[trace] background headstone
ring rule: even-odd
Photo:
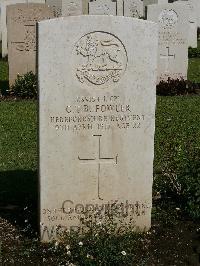
[[[62,1],[64,0],[46,0],[46,4],[52,8],[53,8],[54,12],[54,16],[57,17],[61,16],[62,14]]]
[[[120,216],[122,206],[127,207],[127,219],[121,217],[124,224],[130,217],[134,218],[131,224],[143,231],[151,226],[152,182],[154,147],[154,129],[155,119],[157,47],[158,34],[157,25],[148,21],[115,16],[72,16],[65,18],[39,22],[39,52],[38,65],[40,97],[40,178],[41,237],[43,241],[48,241],[56,236],[56,228],[65,229],[71,229],[79,225],[79,218],[83,215],[83,211],[90,205],[89,214],[95,215],[95,208],[101,210],[100,214],[104,216],[105,209],[110,206],[116,207]]]
[[[143,11],[143,2],[140,0],[124,0],[124,16],[130,17],[139,18],[144,16]]]
[[[158,4],[168,4],[168,0],[158,0]]]
[[[196,10],[194,4],[193,5],[192,1],[185,1],[181,0],[174,3],[181,5],[183,4],[187,6],[188,10],[188,15],[189,13],[188,20],[189,24],[188,39],[188,46],[191,47],[196,48],[197,46],[197,19]]]
[[[83,15],[83,11],[82,0],[63,0],[62,3],[62,16],[68,16],[79,15]]]
[[[188,57],[188,31],[189,27],[188,16],[188,9],[185,5],[171,4],[164,5],[150,5],[148,8],[148,20],[158,23],[159,27],[159,36],[158,59],[158,82],[162,80],[168,80],[168,78],[175,79],[179,78],[187,79]]]
[[[45,0],[3,0],[1,3],[1,21],[0,21],[2,33],[2,57],[3,57],[7,56],[8,52],[8,48],[7,31],[7,22],[6,14],[7,6],[16,4],[21,3],[27,3],[25,4],[32,3],[45,3]]]
[[[91,2],[89,2],[89,15],[117,15],[117,3],[110,0],[95,0]]]
[[[116,0],[117,4],[117,15],[119,16],[123,16],[124,14],[124,0]]]
[[[158,2],[158,0],[143,0],[143,13],[145,18],[147,18],[147,14],[148,6],[152,4],[157,4]]]
[[[168,2],[168,0],[143,0],[143,12],[145,19],[147,18],[148,8],[149,5],[154,4],[167,4]]]
[[[200,1],[198,0],[174,0],[176,3],[176,1],[180,1],[190,4],[188,5],[192,5],[194,8],[195,13],[197,21],[197,27],[200,27]]]
[[[192,0],[194,4],[195,8],[196,6],[197,21],[197,25],[200,29],[200,1],[196,0]]]
[[[14,5],[9,5],[7,8],[7,16],[8,38],[8,51],[9,73],[9,84],[12,85],[17,77],[18,74],[21,75],[31,71],[35,72],[36,64],[36,23],[41,20],[46,19],[53,18],[53,12],[50,8],[43,4],[18,4]]]
[[[89,1],[91,0],[83,0],[82,4],[83,8],[83,13],[84,15],[88,15],[89,11]]]
[[[197,20],[197,25],[200,29],[200,1],[198,0],[190,0],[190,2],[194,8]]]

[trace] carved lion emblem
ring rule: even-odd
[[[76,75],[78,79],[81,83],[85,83],[89,84],[100,85],[106,84],[112,82],[118,82],[123,74],[126,68],[127,62],[127,58],[126,51],[124,46],[120,40],[114,36],[108,33],[102,32],[94,32],[86,35],[81,38],[76,45],[76,53],[79,58],[78,59],[79,64],[76,70]]]

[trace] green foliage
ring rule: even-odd
[[[189,47],[188,52],[188,57],[191,58],[200,58],[200,48],[195,48]]]
[[[17,97],[19,97],[23,99],[36,99],[37,97],[38,88],[37,87],[37,78],[35,74],[31,71],[22,76],[18,75],[17,79],[16,79],[15,83],[11,88],[11,94]]]
[[[193,94],[197,93],[197,89],[200,89],[200,84],[190,82],[183,79],[178,79],[174,80],[169,78],[168,81],[162,81],[157,85],[156,90],[157,95],[166,96],[182,95],[189,94]]]
[[[200,218],[200,206],[199,201],[200,181],[200,136],[199,119],[200,97],[181,96],[179,99],[175,97],[166,97],[165,102],[162,98],[158,98],[157,107],[156,126],[155,149],[154,176],[154,194],[159,193],[164,198],[170,198],[185,212],[192,218]]]

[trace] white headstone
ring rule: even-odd
[[[199,27],[200,29],[200,1],[198,0],[188,0],[189,4],[191,4],[192,7],[194,7],[194,10],[197,21],[197,27]]]
[[[95,1],[89,2],[89,15],[117,15],[117,3],[112,1],[113,0],[93,0]]]
[[[16,79],[18,74],[21,75],[25,74],[30,71],[35,72],[36,66],[36,23],[41,20],[53,18],[53,11],[47,5],[43,4],[18,4],[14,5],[9,5],[7,8],[7,17],[8,39],[8,52],[9,74],[9,84],[12,85]]]
[[[168,4],[168,0],[158,0],[158,4]]]
[[[82,0],[63,0],[62,3],[62,16],[68,16],[79,15],[83,15],[83,11]]]
[[[80,15],[84,14],[88,14],[88,1],[90,0],[46,0],[46,4],[51,7],[53,8],[55,17],[65,16]]]
[[[198,0],[190,0],[194,3],[193,4],[195,7],[197,19],[197,25],[200,29],[200,1]]]
[[[12,5],[20,3],[27,3],[25,4],[32,3],[45,3],[45,0],[3,0],[1,3],[1,21],[0,21],[2,33],[2,57],[3,57],[7,56],[8,52],[7,41],[7,31],[6,14],[6,10],[8,5]]]
[[[152,4],[157,4],[158,2],[158,0],[143,0],[143,9],[144,17],[147,18],[147,14],[148,6]]]
[[[144,16],[143,11],[143,2],[140,0],[124,0],[124,16],[132,17],[137,18],[139,18]]]
[[[195,48],[197,47],[197,21],[196,8],[194,4],[194,2],[190,1],[182,1],[184,0],[175,2],[177,4],[183,4],[187,6],[188,10],[189,17],[188,18],[189,24],[188,41],[188,46]]]
[[[84,15],[88,15],[89,11],[88,12],[89,6],[89,1],[91,0],[83,0],[82,4],[83,8],[83,13]]]
[[[162,80],[168,80],[168,78],[175,79],[181,79],[179,78],[187,79],[188,59],[188,31],[189,27],[188,16],[188,10],[185,5],[171,4],[167,4],[165,5],[150,5],[148,8],[148,20],[158,23],[159,27],[159,37],[158,60],[158,82]]]
[[[122,0],[116,0],[117,4],[117,15],[119,16],[123,16],[124,14],[124,1]]]
[[[62,14],[62,1],[64,0],[46,0],[46,4],[52,8],[53,8],[54,12],[54,16],[57,17],[61,16]]]
[[[155,4],[167,4],[170,2],[167,0],[143,0],[143,5],[144,9],[147,8],[148,5]]]
[[[83,210],[89,209],[89,214],[96,215],[95,209],[100,211],[100,215],[104,216],[107,207],[116,206],[120,215],[123,205],[126,209],[127,219],[121,217],[124,224],[131,216],[133,219],[132,224],[142,230],[149,229],[151,222],[152,188],[152,177],[153,169],[155,108],[156,94],[155,96],[158,33],[156,24],[142,20],[113,16],[73,16],[65,18],[39,22],[39,53],[38,64],[40,99],[40,197],[41,237],[43,241],[48,241],[57,236],[56,226],[69,230],[80,225],[79,217],[84,216]]]
[[[190,5],[194,7],[194,10],[197,21],[197,27],[200,27],[200,0],[175,0],[177,1],[181,1]]]

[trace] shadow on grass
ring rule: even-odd
[[[7,219],[10,223],[17,226],[29,235],[33,233],[34,235],[38,230],[38,194],[39,196],[38,189],[38,181],[37,172],[35,171],[15,170],[17,171],[10,171],[0,172],[0,217]]]
[[[6,80],[0,80],[0,94],[4,96],[6,96],[8,94],[9,86],[9,82]]]

